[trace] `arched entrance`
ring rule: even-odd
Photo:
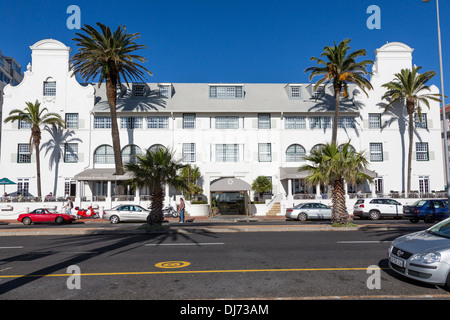
[[[225,177],[213,181],[210,186],[211,209],[217,208],[220,215],[250,215],[250,194],[251,186],[246,182],[240,179],[232,177]]]

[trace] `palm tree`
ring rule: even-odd
[[[324,183],[333,187],[332,194],[333,211],[332,212],[332,222],[344,225],[348,222],[348,216],[346,206],[344,183],[348,183],[353,185],[363,183],[367,181],[372,182],[372,178],[363,172],[370,162],[365,158],[363,152],[356,152],[350,145],[350,141],[343,146],[342,151],[333,143],[327,144],[322,148],[317,148],[312,150],[309,156],[304,157],[305,160],[311,162],[311,164],[306,164],[298,169],[302,172],[308,172],[309,174],[304,180],[307,185],[316,185],[320,183]]]
[[[40,127],[43,125],[52,125],[61,127],[65,127],[65,122],[59,114],[47,112],[48,108],[40,108],[40,104],[37,99],[34,104],[30,102],[26,102],[26,106],[24,110],[15,109],[10,112],[8,117],[4,121],[5,123],[19,121],[30,124],[31,128],[31,134],[29,144],[30,153],[32,153],[34,147],[36,151],[36,160],[37,182],[38,197],[42,197],[41,186],[40,159],[40,152],[41,132]]]
[[[337,140],[337,132],[339,116],[340,98],[341,92],[344,97],[348,97],[348,83],[354,83],[367,95],[366,89],[373,89],[371,83],[365,76],[372,73],[366,70],[368,65],[372,65],[374,61],[368,60],[364,60],[360,62],[354,61],[359,57],[366,56],[366,50],[360,49],[348,54],[350,39],[345,39],[337,45],[324,47],[324,50],[320,57],[326,57],[326,60],[315,57],[311,57],[311,61],[317,61],[318,66],[307,67],[304,72],[311,72],[309,78],[310,82],[314,76],[323,76],[320,80],[315,83],[315,91],[322,84],[332,83],[334,91],[335,106],[335,110],[332,137],[332,143],[336,144]]]
[[[436,74],[434,71],[429,71],[422,74],[417,73],[422,68],[420,67],[414,66],[412,70],[408,69],[402,69],[399,73],[395,74],[395,79],[381,86],[387,88],[387,90],[381,99],[388,99],[389,103],[385,106],[385,111],[397,103],[406,103],[406,109],[409,119],[409,145],[408,154],[407,177],[407,194],[409,194],[411,187],[412,154],[414,131],[414,114],[417,113],[419,121],[422,122],[422,110],[421,103],[425,105],[430,109],[429,100],[440,102],[441,100],[439,94],[435,94],[425,93],[430,91],[429,86],[425,84]]]
[[[195,165],[192,167],[189,163],[182,168],[180,175],[184,180],[187,186],[187,189],[183,191],[185,191],[185,198],[189,200],[192,200],[195,196],[196,200],[198,197],[203,191],[202,187],[199,185],[197,183],[201,176],[201,174],[199,168]]]
[[[251,187],[253,188],[251,189],[259,194],[259,200],[262,199],[262,195],[264,192],[268,192],[272,190],[273,189],[271,180],[268,177],[264,176],[258,176],[253,182]]]
[[[137,161],[125,164],[125,169],[132,173],[133,177],[130,182],[131,186],[136,188],[149,187],[151,195],[151,213],[148,220],[148,224],[160,224],[164,219],[162,211],[164,196],[164,186],[167,184],[178,189],[186,189],[187,186],[183,178],[179,176],[179,172],[184,166],[173,159],[174,157],[173,153],[165,148],[160,148],[154,151],[149,150],[143,155],[137,156]]]
[[[76,33],[78,37],[73,39],[79,48],[79,52],[75,54],[71,60],[73,66],[74,74],[78,73],[83,78],[87,80],[91,80],[95,78],[99,78],[99,83],[106,82],[106,86],[107,98],[110,109],[111,119],[111,130],[114,154],[115,166],[115,173],[121,176],[124,172],[121,151],[116,109],[117,86],[124,80],[127,84],[129,80],[138,80],[143,81],[144,73],[153,74],[137,62],[147,62],[144,57],[134,54],[135,51],[147,48],[146,46],[134,43],[136,39],[141,38],[139,33],[128,34],[125,26],[119,26],[114,33],[110,28],[98,22],[99,32],[92,26],[86,25],[81,29],[86,34]]]

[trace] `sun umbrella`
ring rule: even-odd
[[[16,183],[5,177],[5,178],[0,179],[0,185],[4,185],[4,193],[5,191],[5,186],[7,185],[16,184]]]

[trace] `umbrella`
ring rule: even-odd
[[[16,183],[12,181],[7,178],[4,178],[0,179],[0,185],[4,185],[4,193],[5,191],[5,186],[7,185],[16,184]]]

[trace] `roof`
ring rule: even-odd
[[[244,98],[229,99],[209,98],[209,86],[225,86],[226,84],[188,83],[181,83],[163,84],[172,86],[171,98],[160,98],[159,93],[158,83],[145,83],[144,97],[134,97],[132,93],[132,86],[122,85],[122,92],[117,99],[117,111],[131,113],[137,112],[158,113],[190,112],[194,113],[209,112],[264,112],[307,113],[316,112],[321,114],[325,112],[334,113],[334,94],[331,86],[327,86],[325,93],[317,99],[313,96],[313,84],[295,84],[295,86],[302,85],[302,99],[290,99],[289,94],[289,84],[257,84],[251,83],[239,84],[227,84],[230,86],[243,86]],[[352,98],[361,92],[353,85],[349,85],[350,99],[342,99],[340,108],[340,112],[358,114],[362,106],[359,102]],[[93,84],[96,90],[96,103],[94,107],[94,113],[102,112],[109,113],[109,106],[106,95],[106,85]]]

